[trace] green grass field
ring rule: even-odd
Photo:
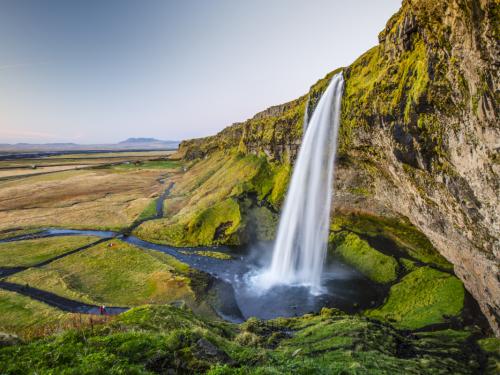
[[[92,247],[81,252],[70,255],[40,268],[32,268],[12,276],[6,280],[13,282],[30,285],[72,299],[93,304],[102,304],[120,306],[134,306],[150,303],[166,303],[178,299],[193,298],[193,293],[190,287],[190,281],[186,274],[189,268],[171,257],[159,252],[144,250],[117,240],[112,240]],[[110,242],[113,246],[109,247]]]
[[[0,243],[0,267],[26,267],[34,265],[70,251],[89,244],[98,240],[100,238],[89,236],[64,236],[60,237],[52,237],[12,242]]]
[[[0,332],[19,334],[25,332],[52,325],[57,323],[67,318],[71,315],[60,310],[16,293],[8,291],[0,290]]]

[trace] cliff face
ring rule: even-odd
[[[369,186],[371,204],[405,215],[426,234],[436,247],[455,267],[455,271],[478,301],[497,333],[499,325],[500,287],[498,276],[499,244],[499,180],[498,149],[500,137],[498,118],[498,30],[494,29],[498,15],[498,3],[491,1],[420,1],[404,2],[401,11],[392,18],[379,36],[380,44],[368,52],[346,69],[346,92],[344,100],[341,156],[348,162],[341,165],[347,175],[354,167],[357,185]],[[351,184],[347,181],[338,181],[346,187]]]
[[[404,215],[427,236],[442,255],[454,264],[455,271],[478,302],[496,333],[500,334],[500,287],[498,266],[500,255],[499,235],[500,231],[499,149],[500,129],[498,122],[499,82],[499,3],[495,0],[411,0],[405,0],[399,12],[391,18],[379,36],[380,44],[368,51],[344,70],[345,81],[336,184],[335,210],[343,212],[361,211],[387,217]],[[237,149],[240,154],[265,154],[269,161],[292,164],[301,141],[304,112],[311,113],[333,72],[312,86],[308,94],[292,102],[271,108],[242,123],[235,124],[212,137],[182,142],[179,153],[187,159],[205,157],[219,150]]]

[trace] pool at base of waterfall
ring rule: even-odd
[[[338,261],[325,265],[321,278],[321,293],[311,293],[311,288],[306,285],[296,285],[287,283],[264,286],[260,283],[256,283],[255,279],[263,269],[269,266],[272,243],[260,243],[245,249],[240,249],[229,265],[226,261],[212,262],[210,273],[218,278],[213,288],[214,292],[212,304],[220,315],[227,320],[235,322],[241,322],[251,317],[256,317],[262,319],[273,319],[279,317],[292,317],[320,311],[322,307],[336,308],[349,313],[354,313],[380,305],[387,294],[388,288],[370,280],[353,268]]]

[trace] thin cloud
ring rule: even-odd
[[[15,68],[29,67],[34,66],[45,65],[48,63],[41,62],[39,63],[22,63],[16,64],[0,65],[0,70],[17,69]]]

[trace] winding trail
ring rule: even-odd
[[[98,305],[92,305],[62,297],[56,294],[42,290],[26,285],[21,285],[4,281],[0,281],[0,288],[6,290],[18,293],[31,298],[68,312],[77,313],[100,315],[100,310]],[[116,315],[129,309],[128,307],[110,307],[106,306],[106,312],[110,315]]]
[[[163,217],[163,208],[165,199],[169,196],[174,186],[174,182],[170,182],[169,186],[165,189],[163,193],[157,198],[156,203],[156,212],[154,216],[145,218],[146,219],[138,220],[134,221],[130,226],[123,231],[124,234],[127,235],[131,234],[136,228],[142,224],[147,221],[158,219]]]

